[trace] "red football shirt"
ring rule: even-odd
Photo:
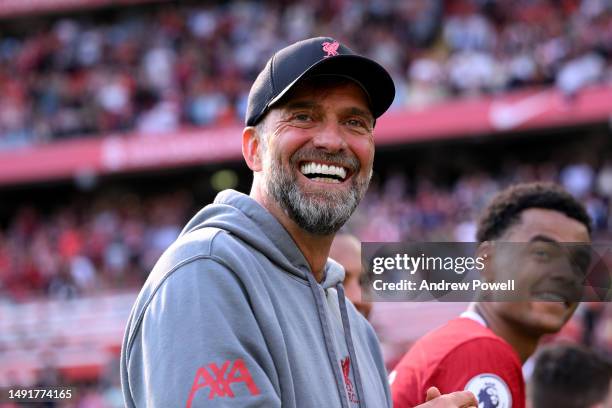
[[[452,320],[440,328],[435,330],[418,340],[402,359],[389,376],[394,408],[410,408],[425,402],[426,390],[435,385],[444,394],[461,390],[470,390],[475,394],[483,408],[525,408],[525,388],[521,365],[518,355],[510,345],[482,324],[469,318],[458,317]]]

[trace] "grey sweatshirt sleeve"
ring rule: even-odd
[[[183,407],[280,407],[280,391],[278,377],[268,348],[250,304],[247,292],[234,273],[216,261],[209,258],[200,258],[184,264],[170,274],[149,294],[148,299],[141,299],[140,311],[131,316],[125,341],[122,372],[124,392],[127,406],[154,408]]]

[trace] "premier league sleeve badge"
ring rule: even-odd
[[[502,378],[494,374],[488,373],[484,373],[476,376],[469,380],[464,390],[470,391],[476,396],[479,402],[478,408],[512,408],[512,396],[508,386]]]

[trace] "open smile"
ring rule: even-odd
[[[541,291],[543,292],[534,293],[533,298],[538,301],[549,302],[561,303],[567,308],[571,307],[575,302],[569,298],[567,294],[563,294],[558,292],[548,291]]]
[[[565,280],[562,281],[556,280],[554,281],[546,281],[536,287],[532,288],[531,293],[533,298],[539,301],[562,303],[568,308],[574,306],[576,302],[578,302],[582,293],[582,288],[573,281]]]
[[[350,174],[350,169],[338,164],[322,163],[311,161],[301,162],[299,168],[301,173],[307,178],[312,181],[333,184],[339,184],[347,180]]]

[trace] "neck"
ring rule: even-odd
[[[304,256],[310,267],[311,271],[317,282],[321,282],[324,274],[324,269],[330,250],[334,234],[326,235],[323,236],[309,233],[297,225],[285,212],[278,204],[263,194],[256,188],[252,188],[249,196],[269,211],[281,224],[288,232],[301,252]]]
[[[468,310],[478,313],[484,319],[487,324],[488,328],[512,346],[519,356],[522,364],[535,352],[541,336],[519,330],[514,326],[501,317],[493,309],[495,303],[489,303],[483,302],[481,303],[471,303]]]

